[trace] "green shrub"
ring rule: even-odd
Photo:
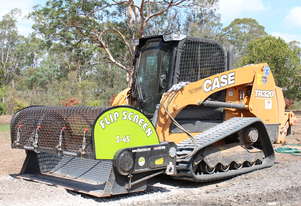
[[[87,102],[87,106],[101,106],[101,101],[99,100],[94,100]]]
[[[0,103],[0,115],[6,114],[6,105],[2,103]]]
[[[301,101],[295,101],[291,108],[289,109],[294,110],[301,110]]]
[[[29,106],[28,103],[19,99],[15,99],[13,106],[13,111],[14,113],[24,108]]]

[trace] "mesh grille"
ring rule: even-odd
[[[94,121],[103,110],[102,108],[81,106],[77,107],[49,107],[39,106],[37,107],[30,107],[22,110],[15,115],[12,120],[11,129],[12,145],[17,146],[34,147],[40,150],[53,151],[57,152],[57,150],[68,152],[79,153],[80,149],[82,148],[84,136],[86,142],[85,155],[94,156],[92,144],[92,133]],[[58,149],[60,145],[62,149]]]
[[[225,71],[226,67],[225,55],[223,50],[217,43],[199,40],[200,39],[188,39],[184,42],[180,59],[180,72],[179,81],[187,81],[192,82],[215,74],[220,73]]]

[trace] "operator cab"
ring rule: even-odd
[[[192,82],[219,73],[223,72],[229,68],[227,59],[227,55],[223,48],[217,43],[213,41],[203,39],[172,35],[170,36],[161,36],[146,37],[139,40],[139,43],[136,49],[134,64],[135,69],[132,88],[132,100],[136,106],[142,110],[146,114],[151,117],[160,101],[162,94],[172,87],[172,85],[182,82]]]

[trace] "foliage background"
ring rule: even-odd
[[[295,101],[297,106],[301,98],[301,51],[299,42],[286,42],[281,39],[270,36],[259,22],[251,18],[236,19],[226,26],[222,25],[217,9],[218,0],[191,0],[155,1],[157,2],[126,0],[122,1],[112,0],[50,0],[43,6],[36,6],[28,18],[34,21],[33,28],[34,32],[28,36],[23,36],[17,32],[16,19],[20,12],[17,8],[0,18],[0,114],[10,114],[23,107],[30,105],[64,105],[77,104],[97,106],[107,106],[112,96],[128,86],[127,76],[130,77],[133,71],[133,60],[135,40],[143,36],[161,34],[179,33],[196,37],[213,39],[221,43],[228,50],[232,51],[234,59],[234,67],[252,63],[268,62],[271,67],[278,85],[283,88],[286,97]]]

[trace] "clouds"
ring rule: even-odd
[[[34,0],[0,0],[0,6],[1,4],[0,11],[0,16],[2,16],[9,12],[10,11],[15,8],[17,8],[21,10],[23,15],[26,14],[28,14],[31,10],[31,9],[34,5]]]
[[[276,36],[274,37],[279,37],[285,40],[286,42],[297,41],[301,42],[301,34],[284,33],[280,32],[274,32],[270,35]]]
[[[228,25],[232,21],[237,18],[253,18],[257,20],[259,24],[263,25],[268,33],[274,36],[280,37],[288,42],[294,40],[301,41],[301,5],[300,0],[282,1],[284,0],[227,0],[219,0],[219,10],[218,10],[221,15],[221,19],[224,26]]]
[[[285,23],[286,23],[291,26],[293,27],[300,28],[301,28],[301,6],[297,7],[295,7],[290,10],[288,14],[285,18]]]
[[[286,32],[279,32],[281,33],[274,32],[272,35],[281,37],[282,38],[286,41],[288,42],[296,40],[300,42],[301,42],[301,35],[300,31],[301,27],[301,6],[297,6],[290,8],[283,21],[284,26],[285,24]],[[292,32],[287,32],[290,31]]]
[[[219,11],[221,15],[223,22],[227,22],[231,21],[236,18],[238,18],[245,14],[247,12],[252,12],[252,13],[261,11],[265,10],[265,7],[262,0],[251,0],[253,1],[247,0],[220,0],[219,5]]]
[[[25,35],[29,34],[32,30],[31,27],[32,23],[30,20],[26,19],[26,15],[28,15],[32,10],[32,8],[35,4],[34,0],[0,0],[0,6],[1,4],[0,11],[0,16],[2,16],[10,12],[12,9],[17,8],[21,10],[21,15],[17,16],[18,24],[17,22],[18,30],[21,34]]]

